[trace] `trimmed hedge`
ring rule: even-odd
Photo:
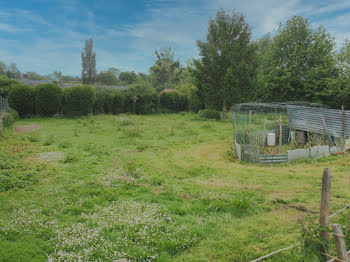
[[[162,92],[160,95],[160,103],[162,107],[171,111],[174,112],[184,111],[187,110],[187,101],[186,96],[182,94],[177,91],[172,91],[170,92]]]
[[[125,90],[126,96],[126,106],[127,112],[129,112],[135,114],[152,114],[157,112],[159,108],[159,95],[155,88],[145,87],[137,84]]]
[[[62,105],[63,91],[61,88],[56,85],[47,83],[49,84],[40,84],[36,86],[35,91],[36,110],[39,115],[44,116],[51,116],[58,113],[59,112]]]
[[[64,90],[63,107],[63,113],[68,116],[79,116],[86,115],[92,113],[93,106],[95,101],[95,93],[93,89],[89,86],[75,86],[67,88]]]
[[[221,116],[220,112],[215,110],[206,109],[204,110],[200,110],[198,113],[200,118],[207,119],[211,119],[220,120]]]
[[[20,116],[24,116],[33,115],[35,111],[35,92],[33,88],[24,84],[17,84],[13,86],[12,86],[8,94],[9,106],[14,109],[18,112]]]
[[[97,90],[95,94],[95,99],[93,107],[93,114],[103,114],[104,112],[104,108],[105,98],[103,92],[101,90]]]
[[[125,106],[126,98],[124,92],[118,90],[114,93],[113,100],[113,114],[125,113]]]

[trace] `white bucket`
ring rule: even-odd
[[[272,147],[276,145],[276,134],[274,133],[268,133],[267,136],[267,146],[268,146]]]

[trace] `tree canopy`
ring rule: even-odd
[[[201,58],[193,61],[194,67],[192,71],[196,84],[206,102],[207,106],[212,107],[218,103],[222,105],[223,118],[226,118],[227,102],[236,103],[246,101],[251,96],[254,81],[256,74],[256,46],[251,40],[251,29],[245,20],[244,16],[236,11],[232,12],[226,12],[223,10],[219,10],[216,15],[215,19],[210,19],[206,41],[197,41]]]
[[[91,38],[87,40],[86,39],[84,50],[81,55],[82,65],[82,80],[83,84],[90,84],[95,82],[96,76],[96,54],[93,50],[93,39]]]

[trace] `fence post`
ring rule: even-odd
[[[329,167],[325,167],[323,172],[322,183],[321,201],[320,216],[320,225],[328,228],[329,226],[329,212],[330,206],[331,186],[331,172]],[[320,232],[320,237],[322,237],[329,241],[329,234],[327,231],[324,231]],[[327,254],[327,250],[322,250],[320,251]]]
[[[346,246],[343,233],[340,225],[338,224],[333,224],[332,227],[334,237],[336,248],[337,254],[337,258],[343,261],[349,261],[349,257],[347,253]]]

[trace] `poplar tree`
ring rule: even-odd
[[[84,50],[81,55],[82,63],[82,80],[83,84],[91,84],[95,82],[96,76],[96,54],[93,50],[93,39],[91,38],[87,40],[86,41]]]

